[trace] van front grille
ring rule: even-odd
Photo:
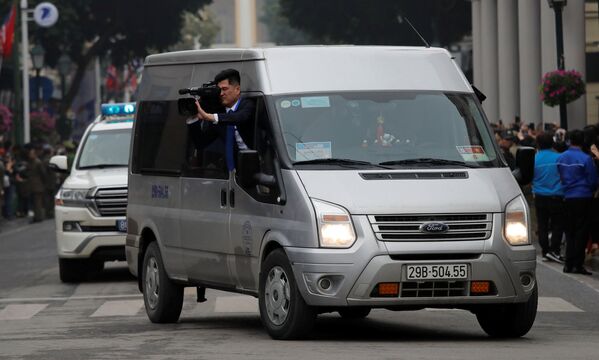
[[[434,297],[449,297],[468,296],[468,281],[427,281],[425,282],[401,282],[401,290],[400,297],[406,298],[421,297],[429,298]]]
[[[492,214],[443,214],[429,215],[424,214],[420,215],[372,215],[368,216],[370,222],[377,239],[384,241],[440,241],[463,240],[483,240],[490,237],[492,229]],[[429,224],[433,224],[437,231],[427,231],[426,229]]]
[[[113,217],[120,216],[125,216],[126,214],[127,201],[128,191],[127,187],[119,187],[117,188],[98,188],[95,192],[93,199],[96,211],[99,216]]]

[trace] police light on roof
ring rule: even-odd
[[[116,116],[133,115],[135,112],[135,103],[116,103],[114,104],[102,104],[101,109],[102,115],[107,116]]]

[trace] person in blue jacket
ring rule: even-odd
[[[554,142],[552,133],[548,132],[544,132],[536,137],[538,151],[535,157],[533,184],[532,190],[534,195],[534,200],[537,218],[537,231],[539,243],[541,247],[543,260],[551,260],[561,263],[564,263],[560,255],[561,251],[561,243],[564,232],[564,216],[563,191],[557,166],[557,161],[561,154],[553,149]],[[549,231],[551,231],[551,243],[549,240]]]
[[[570,142],[570,148],[558,157],[558,169],[564,192],[565,208],[567,216],[566,239],[566,260],[563,272],[568,273],[577,273],[587,275],[592,274],[584,268],[585,247],[589,237],[591,214],[592,199],[598,184],[598,178],[597,171],[591,157],[582,151],[584,143],[584,133],[580,130],[573,130],[568,135]]]

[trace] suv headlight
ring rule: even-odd
[[[528,232],[528,216],[526,206],[522,197],[523,196],[518,196],[507,204],[505,210],[504,232],[506,240],[512,245],[526,245],[530,244],[530,240]]]
[[[61,188],[58,192],[55,198],[55,204],[60,206],[81,207],[86,207],[91,204],[91,200],[89,196],[90,189],[71,189]]]
[[[312,202],[315,208],[318,224],[320,246],[330,248],[348,248],[352,246],[356,239],[354,228],[349,213],[342,207],[329,203],[318,200],[312,199]]]

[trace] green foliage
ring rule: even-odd
[[[559,105],[563,100],[566,104],[576,100],[585,93],[585,84],[580,73],[574,70],[567,71],[563,70],[556,70],[545,74],[539,87],[542,102],[551,107]]]
[[[179,42],[169,49],[175,51],[182,50],[188,50],[195,49],[196,44],[201,48],[209,48],[213,42],[221,28],[213,13],[206,9],[205,9],[194,12],[184,12],[183,15],[184,21],[181,29]]]
[[[87,50],[92,49],[98,55],[109,54],[115,64],[120,65],[135,57],[146,56],[149,48],[163,50],[179,40],[183,11],[196,11],[212,0],[180,0],[174,1],[150,0],[52,0],[59,11],[59,21],[52,27],[45,29],[30,29],[35,42],[40,40],[46,51],[46,62],[54,67],[58,58],[65,51],[76,62],[80,62],[87,54]],[[94,48],[90,46],[97,43],[102,45]],[[30,7],[37,5],[30,1]]]
[[[260,19],[268,28],[272,40],[278,45],[292,45],[309,44],[312,42],[309,36],[304,31],[291,27],[289,20],[282,12],[281,4],[281,0],[265,0],[263,7],[264,14]]]
[[[399,14],[405,15],[429,43],[435,45],[446,46],[458,40],[471,31],[471,6],[468,0],[417,0],[408,1],[372,0],[368,1],[360,0],[280,0],[281,13],[288,18],[291,26],[304,31],[314,38],[315,42],[326,44],[337,44],[341,43],[383,45],[422,45],[422,41],[405,22],[398,19]]]

